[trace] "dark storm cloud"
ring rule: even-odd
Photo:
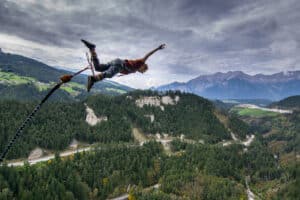
[[[29,10],[22,10],[17,4],[12,2],[5,1],[2,3],[0,3],[0,14],[1,32],[4,33],[16,35],[28,40],[35,41],[42,43],[51,44],[56,44],[56,45],[60,44],[60,40],[58,39],[57,34],[53,31],[48,31],[49,24],[41,23],[42,14],[42,10],[35,11],[35,9]]]
[[[101,4],[89,5],[89,3],[80,5],[73,12],[63,12],[55,10],[51,5],[50,9],[43,5],[37,3],[25,5],[25,7],[20,7],[17,3],[5,1],[0,4],[0,12],[1,32],[4,33],[16,35],[27,40],[38,42],[43,44],[58,45],[71,45],[81,37],[90,37],[94,35],[97,39],[112,40],[122,40],[127,41],[134,37],[135,39],[151,37],[155,37],[154,32],[160,34],[160,28],[146,21],[137,17],[132,14],[122,10],[125,6],[118,6],[104,10],[99,10],[97,6],[101,7]],[[75,5],[73,1],[65,1],[66,11],[69,6]],[[142,11],[138,11],[137,16],[142,15]],[[57,1],[52,2],[53,7]],[[168,34],[168,30],[162,33]],[[125,2],[125,5],[130,8]]]
[[[34,4],[29,4],[22,7],[17,3],[9,1],[0,4],[0,21],[3,28],[3,32],[9,33],[13,33],[25,39],[31,40],[43,43],[58,45],[64,44],[68,44],[67,41],[72,41],[83,35],[89,35],[98,31],[100,36],[107,34],[100,33],[104,30],[108,31],[113,34],[109,35],[114,37],[116,33],[124,37],[121,33],[133,34],[128,37],[136,36],[134,37],[159,37],[175,39],[174,38],[183,37],[189,30],[176,30],[179,32],[170,32],[167,27],[171,25],[163,21],[174,23],[174,19],[180,21],[180,18],[185,20],[179,25],[184,26],[188,21],[195,22],[199,19],[212,18],[222,15],[225,10],[232,8],[236,4],[228,1],[167,1],[145,1],[141,4],[140,1],[120,1],[119,5],[109,9],[100,10],[97,8],[105,6],[105,1],[96,1],[92,3],[78,0],[76,1],[64,1],[64,6],[67,8],[78,4],[78,9],[72,12],[62,12],[55,10],[52,6],[47,8],[47,3],[39,3],[36,0]],[[53,6],[61,1],[49,1]],[[174,7],[167,9],[166,8],[175,3]],[[152,20],[159,22],[153,25]]]
[[[87,0],[25,0],[21,2],[16,0],[5,0],[0,2],[0,34],[14,35],[25,40],[59,48],[64,47],[76,50],[80,47],[79,38],[86,38],[96,42],[101,48],[101,52],[115,56],[127,56],[132,57],[139,56],[162,42],[168,43],[168,49],[151,60],[154,69],[159,75],[166,72],[181,75],[197,75],[201,73],[210,73],[218,71],[237,70],[244,70],[251,73],[282,70],[286,70],[288,65],[292,70],[299,67],[300,16],[298,12],[300,5],[297,0],[279,0],[275,3],[271,0],[166,0],[153,0],[149,1],[131,0],[114,1],[104,0],[99,1]],[[162,64],[164,67],[160,74]]]
[[[229,1],[219,0],[208,0],[210,1],[204,0],[188,0],[186,1],[181,1],[180,6],[179,4],[179,9],[183,11],[184,15],[188,16],[187,17],[195,15],[201,16],[203,18],[207,20],[209,19],[211,20],[215,20],[225,15],[233,9],[244,2],[246,1],[242,0],[233,0]]]
[[[248,23],[238,25],[229,30],[224,31],[223,41],[218,43],[217,45],[223,46],[222,51],[231,50],[241,50],[245,48],[252,49],[257,49],[265,47],[271,44],[272,42],[272,38],[270,37],[273,33],[277,31],[278,27],[277,22],[273,20],[266,19],[262,21],[261,19],[256,19],[258,20],[248,22]]]

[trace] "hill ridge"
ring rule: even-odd
[[[73,72],[56,68],[31,58],[20,55],[0,52],[0,99],[17,99],[21,100],[40,99],[45,94],[44,91],[48,89],[58,81],[59,81],[59,77],[65,74],[73,74]],[[80,99],[88,95],[85,88],[86,87],[87,75],[82,74],[72,79],[74,80],[61,88],[65,91],[59,91],[52,99],[56,100],[57,99],[63,100]],[[116,95],[132,91],[133,89],[127,86],[111,81],[106,80],[96,84],[95,85],[91,93],[98,93],[100,92],[106,94]]]

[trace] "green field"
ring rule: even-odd
[[[15,85],[31,83],[37,80],[34,79],[34,78],[22,76],[19,76],[13,73],[9,72],[4,72],[0,71],[0,83],[2,83],[10,85]]]
[[[275,112],[262,110],[261,109],[251,108],[247,108],[235,107],[231,109],[231,113],[232,112],[236,113],[241,116],[259,117],[274,117],[279,115],[280,114]]]
[[[73,96],[75,96],[79,95],[81,90],[85,90],[85,86],[81,84],[73,82],[69,82],[71,83],[68,83],[61,87],[61,89],[65,90],[67,92]]]
[[[122,94],[126,93],[126,91],[121,89],[115,88],[106,88],[107,91],[111,91],[116,92]]]
[[[49,84],[40,82],[36,81],[38,82],[34,82],[35,87],[39,90],[37,91],[41,91],[39,92],[47,90],[52,86]]]
[[[10,72],[6,72],[0,71],[0,84],[11,85],[34,84],[33,85],[41,92],[47,90],[54,86],[55,84],[54,82],[48,83],[44,83],[39,81],[34,78],[24,76],[20,76],[16,74]],[[73,82],[70,82],[61,87],[61,88],[73,96],[75,96],[79,95],[81,90],[85,90],[85,86],[81,84]],[[122,90],[118,91],[117,92],[121,93]]]

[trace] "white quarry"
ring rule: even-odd
[[[146,117],[150,119],[151,123],[153,123],[155,119],[155,116],[152,114],[148,115],[143,115]]]
[[[73,139],[70,144],[69,147],[72,149],[76,149],[78,146],[78,141],[75,139]]]
[[[107,121],[108,120],[107,116],[103,116],[97,117],[92,109],[85,104],[86,108],[86,114],[87,112],[86,118],[86,122],[91,126],[95,126],[95,125],[104,121]]]
[[[40,148],[38,147],[36,148],[32,151],[31,152],[29,156],[28,155],[28,160],[32,160],[37,159],[43,156],[43,150]]]
[[[165,95],[167,96],[158,97],[160,96],[150,96],[142,97],[136,100],[135,102],[137,106],[141,108],[146,105],[151,106],[160,107],[161,110],[164,111],[164,105],[175,105],[179,102],[180,98],[179,96],[175,96],[173,99],[171,96]]]

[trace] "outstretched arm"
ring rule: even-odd
[[[153,54],[157,51],[160,50],[164,49],[166,46],[166,44],[161,44],[161,45],[148,53],[142,58],[144,62]]]

